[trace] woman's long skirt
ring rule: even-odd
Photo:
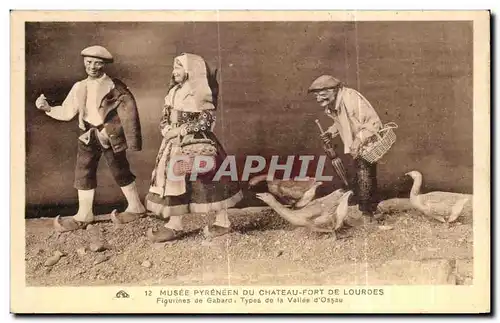
[[[185,175],[185,193],[178,195],[168,194],[173,189],[168,185],[177,185],[177,183],[168,180],[167,171],[169,163],[172,157],[179,149],[178,145],[175,139],[163,139],[160,149],[157,156],[155,167],[152,174],[150,189],[145,202],[147,209],[158,216],[164,218],[192,213],[205,213],[214,212],[232,207],[242,200],[243,194],[240,188],[238,181],[232,181],[229,176],[223,176],[218,180],[214,182],[213,178],[219,168],[227,155],[222,146],[212,132],[205,132],[206,136],[214,141],[217,147],[218,154],[215,158],[215,166],[213,170],[204,174],[198,174],[196,181],[191,181],[189,174]]]

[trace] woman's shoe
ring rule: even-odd
[[[212,238],[220,236],[227,234],[231,231],[229,227],[224,227],[216,225],[208,225],[210,226],[205,226],[204,231],[204,236],[207,238]]]
[[[155,231],[154,232],[152,228],[149,228],[146,234],[147,237],[151,242],[158,243],[170,241],[178,239],[181,235],[182,231],[179,231],[168,228],[162,227]]]

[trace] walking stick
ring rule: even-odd
[[[337,155],[331,144],[324,144],[325,150],[326,153],[331,160],[332,165],[337,174],[342,180],[346,187],[350,186],[349,185],[347,179],[347,173],[341,160]],[[314,120],[318,126],[319,129],[321,134],[325,134],[318,119]]]

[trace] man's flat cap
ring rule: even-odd
[[[84,57],[93,57],[102,59],[105,61],[110,63],[113,62],[113,57],[109,51],[105,48],[101,46],[95,45],[97,46],[91,46],[86,48],[81,51],[81,55]]]
[[[340,84],[340,81],[332,76],[328,75],[323,75],[314,80],[310,87],[309,86],[308,92],[321,91],[319,90],[334,88]]]

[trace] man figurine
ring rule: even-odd
[[[340,135],[344,145],[344,153],[352,156],[356,170],[356,177],[350,180],[361,212],[370,219],[374,217],[377,205],[376,198],[377,181],[376,176],[376,163],[371,164],[358,156],[359,150],[364,143],[381,129],[382,125],[379,117],[374,109],[368,101],[360,93],[353,89],[346,87],[338,80],[332,76],[328,75],[322,75],[315,80],[311,85],[307,91],[314,94],[319,105],[323,108],[326,115],[333,120],[333,125],[325,131],[321,138],[325,144],[330,144],[334,137]]]
[[[115,180],[120,187],[129,205],[124,213],[119,214],[130,221],[137,218],[146,212],[138,194],[135,181],[135,176],[131,171],[125,150],[138,151],[142,149],[141,127],[135,98],[124,83],[105,74],[104,67],[108,64],[113,62],[113,57],[107,49],[101,46],[90,46],[81,52],[85,69],[88,77],[74,84],[61,106],[50,106],[43,94],[36,100],[36,107],[54,119],[64,121],[71,121],[78,113],[78,123],[80,130],[80,135],[77,141],[78,149],[76,164],[74,186],[78,191],[79,208],[77,214],[59,221],[59,216],[55,217],[54,224],[57,231],[71,231],[83,228],[94,221],[93,204],[95,191],[97,184],[96,174],[99,161],[103,155]]]

